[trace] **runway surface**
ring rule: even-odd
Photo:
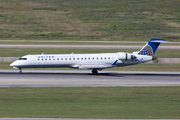
[[[89,86],[93,87],[104,86],[180,86],[180,72],[157,72],[151,71],[152,72],[143,71],[145,72],[135,71],[101,71],[100,70],[99,75],[92,75],[90,70],[23,70],[22,74],[17,73],[20,71],[16,70],[0,70],[0,87],[80,87]]]

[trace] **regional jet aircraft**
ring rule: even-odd
[[[147,43],[140,51],[131,53],[123,52],[111,53],[91,54],[48,54],[30,55],[26,55],[20,58],[11,64],[9,65],[11,66],[15,69],[20,69],[19,73],[22,73],[21,69],[24,68],[48,68],[61,67],[65,67],[81,69],[90,69],[92,70],[92,74],[98,74],[98,70],[106,69],[108,68],[119,67],[137,64],[147,62],[155,59],[157,59],[153,56],[156,51],[160,43],[168,43],[165,40],[157,38],[151,38]]]

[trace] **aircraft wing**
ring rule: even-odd
[[[102,69],[109,68],[113,65],[83,65],[79,66],[79,69]]]
[[[121,62],[123,62],[119,60],[119,62],[118,61],[117,59],[113,64],[97,64],[91,65],[93,64],[83,65],[75,65],[71,66],[74,68],[85,69],[104,69],[113,67],[118,63]]]

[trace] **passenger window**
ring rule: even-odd
[[[102,56],[101,59],[103,59]]]
[[[98,60],[98,57],[97,58]]]
[[[63,58],[60,59],[63,60]]]
[[[71,58],[68,59],[71,60]]]
[[[75,58],[72,59],[75,60]]]
[[[83,58],[80,59],[83,60]]]
[[[56,59],[59,60],[59,58]]]
[[[67,60],[67,58],[64,59]]]
[[[79,60],[79,58],[76,59]]]

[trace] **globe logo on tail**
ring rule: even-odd
[[[152,50],[151,46],[147,45],[139,52],[139,55],[144,55],[153,56],[153,48]]]

